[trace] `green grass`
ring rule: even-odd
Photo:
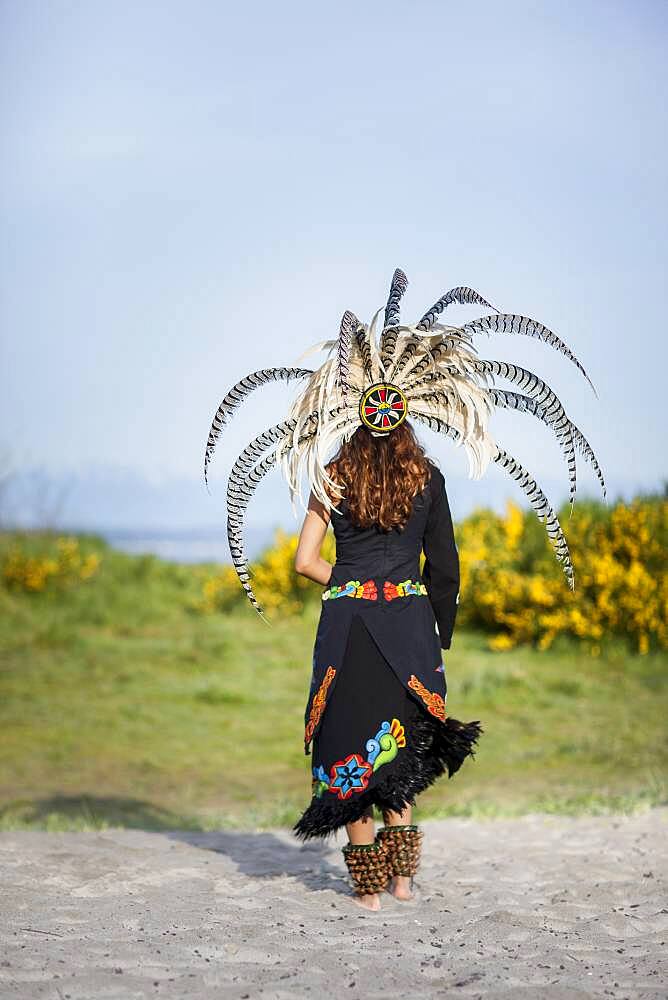
[[[100,539],[88,536],[81,544],[104,554],[98,577],[64,593],[28,595],[0,589],[0,828],[88,829],[109,826],[204,829],[292,824],[309,801],[311,757],[303,755],[303,716],[310,678],[311,654],[319,607],[315,601],[301,616],[285,619],[275,614],[270,628],[243,604],[225,615],[203,616],[193,610],[206,569],[114,552]],[[527,648],[501,653],[488,651],[484,635],[456,630],[452,649],[446,653],[449,713],[463,720],[480,719],[485,729],[477,755],[451,780],[443,778],[419,799],[418,816],[448,815],[489,817],[529,812],[627,812],[668,801],[667,676],[665,654],[634,655],[620,643],[608,642],[596,659],[564,639],[545,654]],[[0,556],[10,539],[0,535]]]

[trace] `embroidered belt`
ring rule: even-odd
[[[351,580],[341,586],[333,586],[324,591],[322,595],[322,600],[336,599],[340,597],[350,597],[374,601],[378,599],[377,587],[373,580],[368,580],[362,583],[358,580]],[[427,588],[423,583],[409,579],[396,584],[386,579],[383,584],[383,593],[386,600],[390,601],[400,597],[414,596],[427,596]]]
[[[335,599],[342,597],[362,598],[368,600],[377,600],[377,588],[374,580],[368,580],[362,585],[359,580],[352,580],[341,586],[333,586],[324,591],[322,595],[322,600]]]
[[[393,600],[399,597],[403,597],[412,595],[421,596],[427,595],[427,588],[422,582],[407,580],[397,584],[391,582],[386,580],[383,586],[385,599],[389,601]]]

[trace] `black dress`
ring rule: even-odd
[[[447,684],[441,650],[450,648],[459,597],[459,562],[443,474],[432,464],[430,482],[414,499],[410,516],[403,528],[386,532],[377,526],[362,530],[351,522],[344,499],[331,517],[336,541],[336,561],[326,590],[322,593],[322,608],[314,646],[312,680],[305,715],[305,754],[312,743],[312,799],[293,829],[298,838],[322,837],[361,817],[370,805],[400,812],[447,770],[451,777],[473,751],[482,730],[478,721],[465,724],[446,715]],[[420,574],[420,553],[425,550],[425,567]]]

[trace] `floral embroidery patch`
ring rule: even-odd
[[[305,730],[305,743],[309,744],[320,719],[326,703],[327,693],[336,673],[336,669],[330,665],[318,690],[313,699],[309,716],[309,720]]]
[[[360,754],[354,753],[344,759],[333,764],[331,769],[329,789],[335,791],[339,799],[345,800],[354,792],[361,792],[367,787],[369,778],[372,772],[372,766],[368,761],[363,759]]]
[[[400,597],[404,597],[412,595],[421,596],[427,595],[427,587],[421,582],[408,580],[396,584],[388,580],[384,581],[383,590],[384,588],[384,596],[387,601],[390,601]]]
[[[415,675],[411,675],[407,685],[416,692],[421,697],[430,713],[438,718],[443,722],[446,716],[445,709],[445,699],[438,693],[429,691]]]
[[[401,748],[406,746],[405,728],[397,718],[393,718],[391,722],[384,720],[374,737],[366,741],[366,758],[356,752],[332,765],[329,779],[323,765],[314,766],[312,770],[313,774],[312,788],[313,796],[320,797],[325,790],[335,793],[339,799],[347,799],[350,795],[364,791],[367,787],[370,777],[383,765],[393,760]]]
[[[324,591],[322,595],[322,601],[344,597],[348,597],[369,600],[377,601],[377,588],[374,580],[367,580],[363,584],[358,580],[352,580],[341,586],[333,586]]]

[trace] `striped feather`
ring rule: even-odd
[[[465,286],[459,286],[447,292],[427,311],[416,325],[417,329],[421,331],[428,331],[432,328],[438,317],[448,306],[454,303],[461,304],[475,304],[498,311],[495,307],[485,299],[475,290]]]
[[[414,333],[416,327],[407,328],[412,332],[401,342],[401,350],[397,351],[398,356],[390,367],[388,378],[395,382],[400,374],[402,382],[409,378],[411,379],[430,368],[434,368],[433,361],[451,351],[461,351],[474,354],[478,353],[471,343],[473,337],[469,334],[463,335],[460,328],[454,327],[439,326],[438,331],[425,336],[424,332]]]
[[[371,349],[369,343],[367,327],[361,323],[355,332],[355,339],[362,363],[365,377],[369,379],[373,379],[372,372],[372,366]]]
[[[494,376],[499,376],[518,386],[534,398],[539,406],[547,410],[553,410],[561,405],[559,399],[549,385],[532,372],[522,367],[509,362],[502,362],[482,359],[474,362],[474,366],[479,373]],[[590,464],[596,475],[602,490],[602,496],[606,498],[607,490],[603,474],[594,452],[589,443],[582,433],[575,425],[571,423],[571,429],[576,448]]]
[[[393,276],[384,317],[384,328],[381,338],[380,352],[383,364],[387,366],[393,357],[397,341],[397,332],[396,328],[400,322],[400,302],[408,286],[408,278],[401,269],[396,269]]]
[[[319,436],[314,426],[318,424],[318,413],[311,413],[300,423],[303,431],[296,443],[286,438],[294,431],[295,418],[282,422],[264,432],[251,442],[237,460],[228,485],[227,504],[228,515],[227,522],[228,541],[233,564],[236,572],[250,602],[262,617],[263,612],[252,590],[244,540],[244,524],[246,511],[258,485],[279,460],[284,464],[288,454],[294,450],[299,453],[303,446],[315,440]],[[249,468],[247,463],[252,463],[252,455],[261,453],[266,443],[273,444],[274,440],[279,443],[274,451]],[[329,411],[328,418],[339,420],[347,408],[342,406]]]
[[[541,340],[556,349],[574,363],[589,383],[596,396],[595,388],[584,368],[568,346],[555,334],[540,322],[530,318],[514,314],[496,314],[489,316],[482,317],[465,325],[461,328],[462,332],[471,333],[506,333],[523,335]]]
[[[249,470],[243,480],[228,491],[228,515],[227,526],[228,542],[233,564],[243,588],[251,604],[262,617],[263,612],[252,590],[243,538],[243,530],[245,513],[257,487],[265,475],[275,466],[277,456],[275,450]]]
[[[395,352],[398,356],[391,367],[388,373],[388,380],[394,381],[401,372],[418,351],[423,352],[425,347],[421,339],[415,336],[405,338],[402,344],[401,352],[397,352],[395,343]]]
[[[349,384],[350,370],[350,360],[352,341],[356,331],[360,324],[356,316],[350,310],[343,313],[338,340],[337,371],[337,383],[341,389],[344,401],[347,401],[347,395],[350,388]]]
[[[455,332],[449,337],[439,333],[433,336],[434,345],[427,343],[425,347],[425,357],[420,359],[402,373],[402,384],[407,385],[412,384],[414,379],[426,372],[436,370],[436,363],[439,359],[448,360],[448,355],[454,352],[474,358],[476,350]]]
[[[256,464],[265,452],[292,431],[296,425],[296,420],[287,420],[275,425],[262,433],[246,446],[235,462],[231,470],[227,486],[228,510],[231,504],[234,509],[240,495],[244,496],[245,484],[249,469]]]
[[[606,497],[607,491],[602,471],[593,451],[589,443],[580,430],[573,425],[573,435],[576,448],[591,465],[600,483],[604,500]]]
[[[556,557],[562,564],[570,589],[574,590],[574,573],[567,544],[558,520],[541,489],[524,468],[502,449],[497,448],[497,453],[493,460],[501,465],[522,487],[539,519],[545,522],[547,533],[555,552]],[[462,436],[456,428],[437,417],[413,413],[414,418],[431,429],[450,437],[457,442],[461,441]]]
[[[552,429],[560,445],[567,464],[569,477],[569,499],[572,511],[576,493],[576,466],[574,440],[572,431],[573,425],[566,415],[562,405],[558,400],[548,409],[543,407],[534,399],[527,395],[494,388],[488,390],[491,398],[497,407],[512,409],[519,412],[528,413],[543,421],[546,425]]]
[[[547,533],[553,547],[557,559],[561,564],[570,589],[574,590],[574,573],[566,540],[558,520],[541,489],[525,468],[504,450],[499,448],[498,453],[494,459],[523,489],[539,519],[544,521]]]
[[[270,447],[283,440],[297,428],[297,419],[289,419],[275,425],[256,437],[243,451],[235,462],[230,473],[227,486],[228,518],[230,510],[237,514],[239,507],[239,501],[250,495],[246,482],[249,469],[258,462],[261,457]],[[317,413],[309,415],[305,423],[311,431],[317,420]],[[237,531],[243,526],[237,525],[233,516],[232,522]],[[229,535],[229,519],[228,521],[228,537]]]
[[[305,369],[284,367],[261,370],[250,374],[239,381],[227,394],[218,407],[209,432],[205,453],[204,466],[204,475],[205,483],[208,489],[207,472],[218,440],[223,429],[232,413],[252,391],[272,381],[288,380],[313,375],[313,371]]]
[[[459,443],[463,441],[463,434],[453,426],[438,417],[415,412],[411,415],[418,421],[431,429],[448,437]]]
[[[385,328],[399,325],[400,321],[400,302],[408,287],[408,279],[404,272],[400,269],[396,269],[392,279],[387,304],[385,309],[384,322]]]

